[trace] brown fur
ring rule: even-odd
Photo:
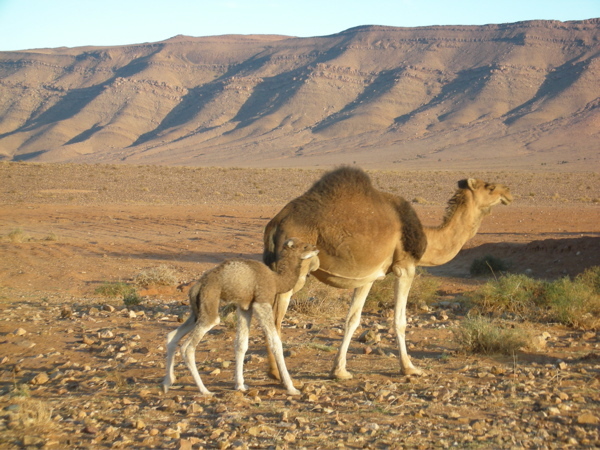
[[[368,175],[359,168],[343,167],[327,173],[304,194],[288,203],[266,226],[263,260],[266,264],[272,266],[286,238],[290,236],[300,236],[306,242],[314,243],[320,250],[321,269],[327,270],[340,260],[345,261],[350,276],[364,277],[361,268],[365,265],[372,266],[382,264],[383,260],[389,258],[390,262],[383,270],[388,273],[395,264],[418,261],[426,248],[426,240],[422,225],[412,206],[405,199],[374,189]],[[398,241],[393,251],[384,250],[383,254],[378,254],[378,240],[383,237],[389,240],[390,235],[397,235]],[[316,276],[324,276],[317,271]]]
[[[405,304],[416,264],[424,253],[427,245],[425,233],[421,223],[411,205],[401,197],[380,191],[374,188],[368,175],[358,168],[342,167],[325,174],[306,193],[287,204],[268,224],[265,231],[263,261],[272,266],[282,248],[282,243],[290,236],[297,236],[304,241],[315,244],[319,250],[320,268],[313,273],[319,280],[336,287],[356,289],[347,319],[345,336],[337,356],[333,372],[334,377],[345,378],[350,376],[345,369],[345,357],[350,337],[358,325],[363,304],[373,282],[384,277],[388,272],[394,272],[403,283],[397,287],[397,307],[398,317],[396,321],[403,370],[407,373],[414,369],[407,356],[404,341]],[[291,293],[279,297],[275,304],[275,320],[279,331]],[[271,359],[272,375],[277,375]]]
[[[174,369],[174,356],[179,341],[190,332],[190,335],[182,345],[182,353],[200,391],[205,394],[210,394],[202,382],[195,364],[195,349],[204,334],[220,322],[219,313],[219,305],[221,300],[235,303],[238,310],[238,324],[236,340],[236,388],[244,390],[245,386],[243,382],[243,360],[248,344],[248,331],[253,312],[256,314],[265,332],[269,350],[274,352],[277,359],[277,364],[289,393],[297,394],[285,366],[281,342],[274,325],[272,306],[277,294],[289,291],[295,287],[299,279],[307,275],[302,271],[319,266],[314,260],[318,260],[316,247],[311,244],[303,243],[296,239],[289,239],[284,244],[277,262],[277,270],[273,271],[259,261],[235,259],[226,261],[205,273],[189,291],[191,315],[182,325],[168,335],[167,342],[167,372],[162,385],[166,393],[175,380]],[[313,260],[311,264],[305,264],[304,260]]]
[[[395,314],[394,322],[398,341],[402,373],[419,374],[420,370],[413,366],[407,353],[405,341],[406,315],[406,302],[417,264],[428,266],[442,264],[452,259],[468,239],[476,233],[484,216],[490,213],[492,207],[498,203],[509,204],[513,199],[507,186],[487,183],[476,179],[461,180],[457,191],[450,201],[441,226],[424,228],[410,204],[400,197],[379,191],[373,187],[367,174],[356,168],[342,167],[326,174],[304,194],[288,203],[268,224],[265,231],[263,260],[272,266],[287,236],[297,236],[316,245],[320,251],[320,268],[313,274],[320,280],[332,286],[355,289],[353,298],[346,321],[345,334],[334,364],[332,375],[338,378],[347,378],[351,376],[346,370],[346,354],[351,337],[359,323],[362,307],[373,282],[392,271],[397,277],[395,283]],[[279,331],[292,291],[277,296],[274,307],[276,324]],[[271,374],[277,378],[277,371],[270,357]]]

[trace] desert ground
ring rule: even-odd
[[[597,332],[544,323],[524,324],[537,335],[549,334],[541,348],[506,356],[471,355],[460,352],[451,332],[468,313],[460,298],[488,280],[469,276],[472,259],[491,254],[510,262],[510,271],[548,280],[577,275],[589,267],[600,265],[600,175],[596,173],[490,172],[486,173],[370,171],[375,186],[410,199],[425,225],[438,224],[459,179],[472,176],[509,185],[516,199],[510,206],[497,206],[454,261],[428,271],[440,280],[439,301],[425,309],[411,309],[407,335],[412,361],[426,372],[421,378],[400,376],[390,310],[366,309],[348,354],[348,368],[355,376],[349,381],[331,380],[328,376],[341,337],[349,292],[331,289],[327,294],[339,297],[340,308],[314,315],[289,310],[282,332],[288,370],[303,395],[291,398],[279,383],[267,377],[262,331],[253,327],[245,371],[248,393],[233,390],[233,324],[217,326],[198,346],[197,361],[205,385],[216,394],[209,398],[201,396],[184,364],[178,358],[176,387],[162,394],[166,334],[177,327],[188,311],[185,288],[177,289],[221,261],[234,257],[261,259],[263,226],[284,204],[307,189],[324,171],[315,169],[238,169],[111,165],[40,164],[2,162],[0,166],[0,364],[0,448],[448,448],[597,448],[600,444],[600,338]],[[131,283],[142,271],[162,266],[170,268],[177,278],[172,285],[139,289],[141,304],[127,307],[122,299],[98,295],[97,288],[108,283]],[[378,343],[361,342],[357,338],[369,329],[382,337]],[[317,298],[324,291],[314,282],[310,287]]]

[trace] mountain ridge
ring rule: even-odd
[[[273,35],[176,36],[161,42],[109,47],[82,47],[0,52],[0,159],[28,161],[238,166],[313,166],[355,162],[367,167],[448,168],[517,168],[522,165],[543,170],[558,170],[566,163],[569,170],[587,170],[598,161],[597,143],[600,136],[600,19],[568,22],[535,21],[475,26],[445,26],[406,28],[368,25],[352,28],[333,35],[304,38]]]

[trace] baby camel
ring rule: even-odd
[[[174,358],[178,342],[191,331],[191,333],[181,346],[181,354],[201,393],[207,395],[211,394],[202,382],[195,363],[195,351],[200,340],[211,328],[220,323],[219,312],[220,300],[236,303],[238,320],[235,344],[235,385],[237,390],[246,390],[243,374],[244,357],[248,348],[248,334],[253,312],[255,312],[260,324],[264,331],[269,349],[274,354],[281,378],[289,394],[296,395],[300,393],[294,386],[285,365],[282,343],[275,326],[272,306],[277,294],[287,292],[294,288],[299,280],[318,267],[318,251],[314,245],[304,243],[293,237],[286,241],[275,272],[259,261],[235,259],[226,261],[205,273],[192,287],[189,292],[191,315],[182,325],[167,335],[167,349],[166,375],[163,382],[163,389],[165,394],[175,381],[174,368]]]

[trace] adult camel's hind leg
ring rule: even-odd
[[[347,379],[351,379],[352,375],[346,370],[346,355],[353,335],[360,322],[361,315],[364,304],[373,283],[371,282],[354,290],[352,302],[346,319],[344,337],[341,345],[335,358],[334,365],[330,377],[342,380]]]
[[[248,347],[248,342],[249,332],[252,316],[252,309],[244,310],[238,306],[237,311],[237,328],[235,342],[235,389],[238,390],[245,391],[248,389],[244,382],[243,368],[244,366],[244,360]]]
[[[174,372],[174,359],[179,341],[193,329],[196,321],[194,314],[191,314],[185,322],[175,330],[169,333],[167,337],[167,347],[166,370],[166,374],[162,384],[164,393],[167,393],[169,389],[175,381],[176,379]]]
[[[396,273],[396,278],[394,287],[395,303],[395,309],[394,322],[399,350],[399,355],[401,370],[404,375],[421,375],[422,371],[413,365],[407,352],[405,336],[407,323],[406,308],[408,296],[415,274],[415,266],[410,266],[405,269],[399,269]]]
[[[255,312],[260,324],[264,331],[268,346],[276,361],[282,381],[287,390],[290,395],[298,395],[301,393],[294,386],[290,376],[287,370],[283,353],[283,346],[279,335],[274,324],[273,312],[270,304],[266,303],[261,303],[255,302],[252,307]]]
[[[276,296],[272,310],[272,314],[274,317],[274,321],[276,332],[281,340],[281,328],[283,319],[286,313],[292,296],[294,291],[291,290],[285,293],[276,295]],[[267,350],[269,365],[268,375],[272,378],[279,380],[281,380],[280,372],[279,372],[276,359],[269,346]]]

